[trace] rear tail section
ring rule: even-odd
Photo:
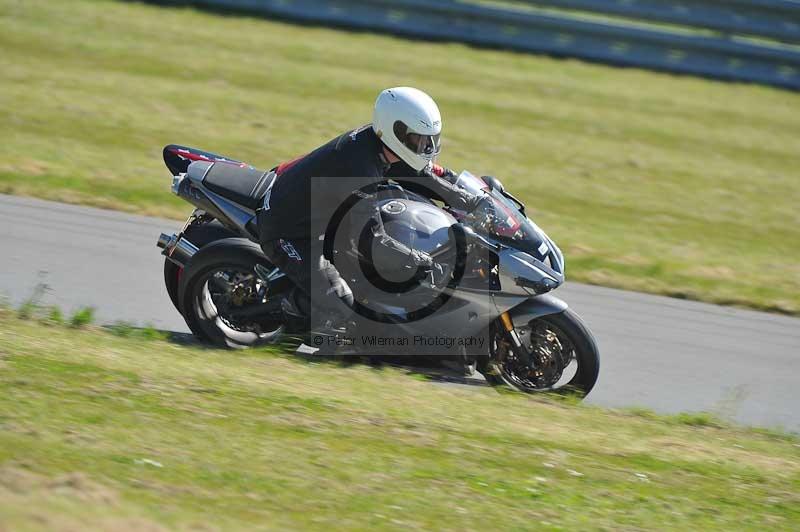
[[[187,172],[189,164],[195,161],[218,162],[230,163],[247,167],[246,163],[216,154],[185,146],[171,144],[164,147],[163,152],[164,162],[169,169],[173,176]]]
[[[178,145],[167,145],[163,151],[164,160],[173,176],[172,192],[194,206],[207,216],[218,220],[224,225],[241,236],[257,242],[256,210],[260,207],[264,193],[274,179],[274,173],[259,170],[243,162],[213,153]]]

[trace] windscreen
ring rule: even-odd
[[[493,190],[481,179],[467,172],[463,172],[455,183],[473,194],[483,197],[476,210],[471,213],[465,221],[478,233],[525,252],[542,261],[546,261],[552,253],[556,260],[551,262],[561,262],[560,253],[544,232],[522,213],[518,205],[498,190]],[[561,271],[561,264],[551,264],[557,271]]]

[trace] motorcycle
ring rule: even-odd
[[[395,184],[386,186],[390,193],[377,202],[386,228],[394,239],[453,265],[437,279],[432,275],[424,286],[448,297],[449,305],[439,305],[423,319],[410,319],[400,294],[386,302],[370,301],[371,315],[392,315],[391,327],[422,338],[470,334],[487,338],[486,344],[461,346],[457,356],[462,362],[477,369],[491,385],[504,385],[526,393],[553,391],[587,394],[595,385],[599,371],[599,352],[591,331],[567,304],[549,293],[564,283],[565,260],[557,245],[525,214],[525,205],[506,190],[498,179],[487,176],[479,178],[462,171],[455,183],[481,199],[471,213],[457,212]],[[173,177],[172,192],[196,207],[179,233],[160,235],[157,244],[165,257],[164,278],[168,295],[194,335],[202,342],[235,348],[280,341],[288,335],[308,333],[298,329],[298,315],[309,312],[290,280],[272,265],[259,247],[255,213],[276,174],[260,171],[240,161],[185,146],[171,145],[164,148],[164,160]],[[355,282],[353,263],[337,257],[336,264],[344,279]],[[354,288],[356,307],[362,301]],[[351,250],[357,258],[360,250]]]

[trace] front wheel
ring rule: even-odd
[[[515,328],[522,344],[531,359],[528,365],[518,359],[511,348],[511,344],[501,326],[492,326],[490,334],[491,359],[482,369],[488,383],[495,386],[506,385],[525,393],[546,392],[572,393],[584,396],[589,393],[596,383],[599,373],[599,352],[592,334],[576,313],[568,309],[560,313],[539,317]]]

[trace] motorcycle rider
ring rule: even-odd
[[[307,329],[329,335],[342,321],[341,302],[350,307],[353,301],[352,293],[333,265],[323,256],[322,241],[317,235],[324,235],[330,216],[311,206],[311,193],[342,199],[356,191],[360,199],[353,211],[356,215],[373,220],[373,240],[385,252],[396,256],[397,263],[410,268],[434,269],[438,267],[427,253],[408,248],[385,233],[376,204],[375,186],[389,178],[400,180],[404,177],[425,176],[423,187],[433,197],[461,210],[470,211],[477,201],[471,194],[453,184],[455,173],[434,163],[440,151],[442,124],[440,112],[432,98],[420,90],[408,87],[399,87],[383,90],[376,100],[372,123],[342,134],[306,155],[279,165],[274,169],[276,177],[266,194],[263,206],[258,212],[258,225],[261,248],[273,264],[288,276],[314,306],[315,323],[306,322]],[[307,316],[311,313],[289,308],[287,312]]]

